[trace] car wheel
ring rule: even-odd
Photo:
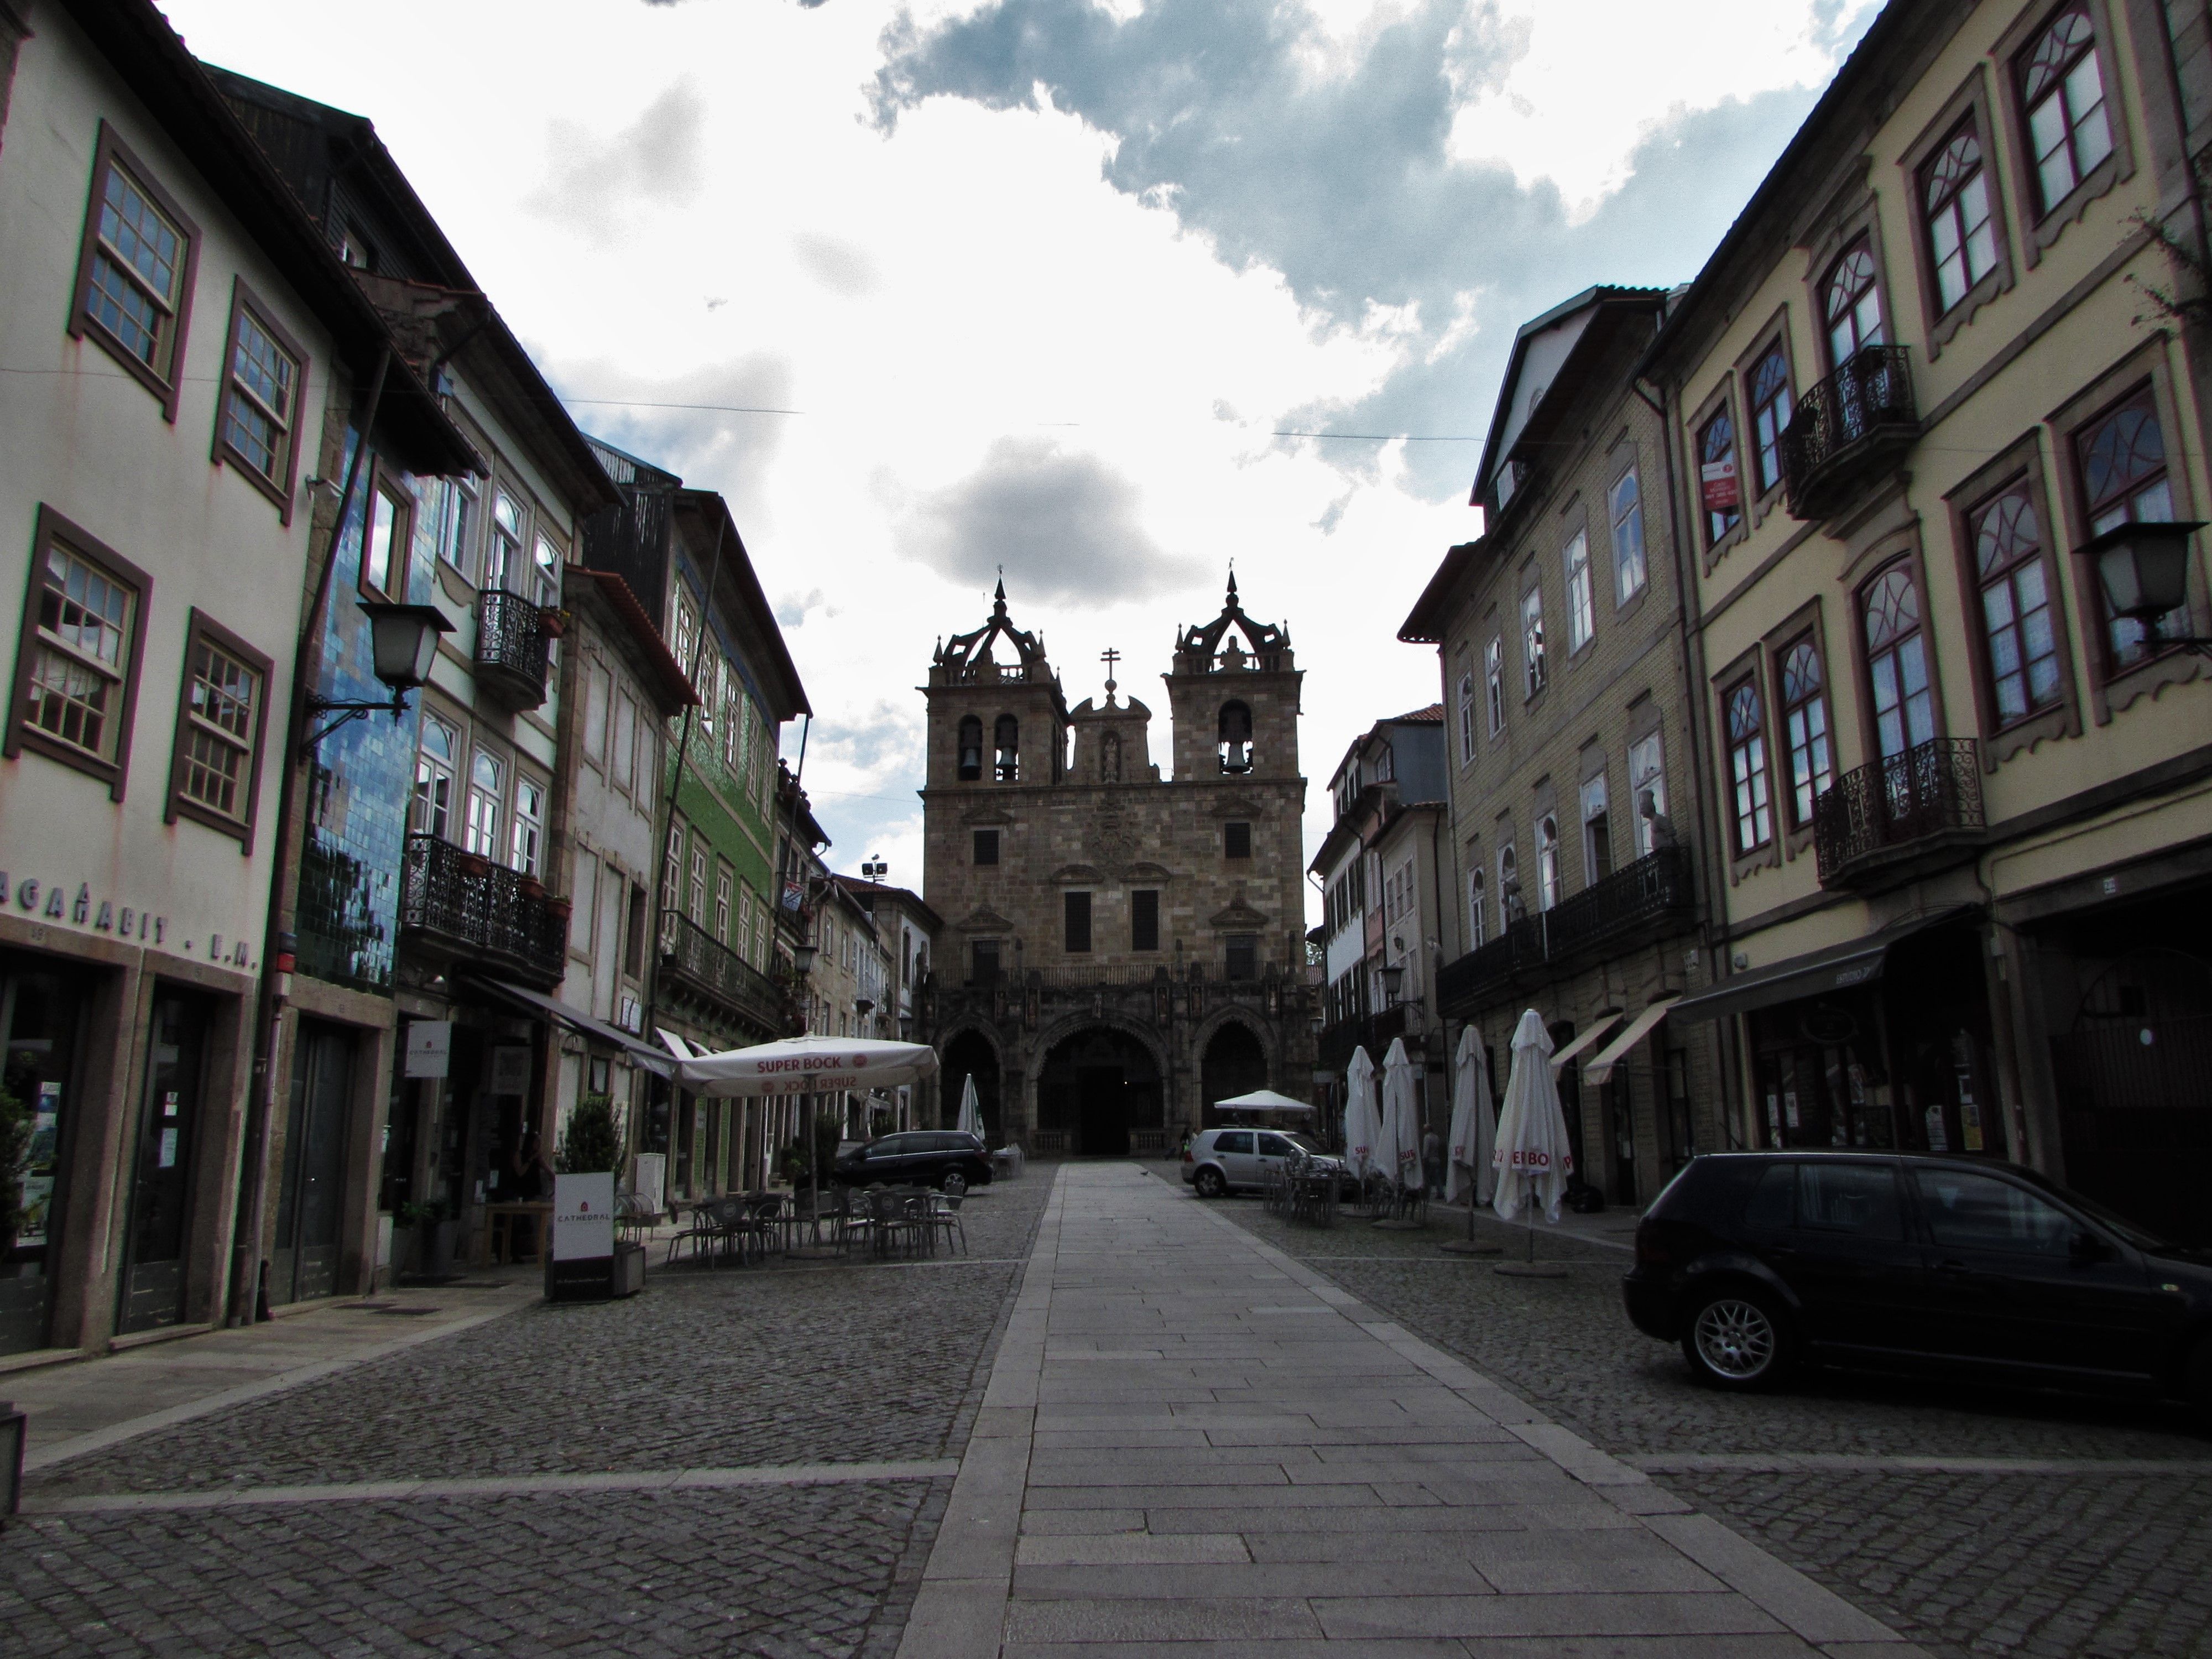
[[[1216,1199],[1224,1196],[1229,1189],[1221,1171],[1211,1166],[1200,1170],[1195,1176],[1194,1184],[1198,1195],[1204,1199]]]
[[[1794,1357],[1793,1337],[1786,1316],[1765,1292],[1732,1287],[1709,1293],[1695,1305],[1686,1323],[1680,1345],[1693,1372],[1706,1384],[1729,1391],[1748,1392],[1771,1388],[1788,1372]]]
[[[957,1169],[948,1169],[942,1173],[937,1184],[939,1191],[948,1194],[965,1192],[968,1183],[965,1177]]]

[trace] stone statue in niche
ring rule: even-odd
[[[1105,783],[1120,782],[1122,775],[1121,741],[1117,732],[1109,730],[1101,738],[1099,769],[1099,781]]]

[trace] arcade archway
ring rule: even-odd
[[[1049,1048],[1038,1079],[1038,1129],[1045,1134],[1059,1133],[1069,1154],[1096,1156],[1127,1155],[1132,1150],[1132,1132],[1162,1130],[1163,1094],[1158,1062],[1148,1046],[1131,1033],[1109,1026],[1087,1026]]]

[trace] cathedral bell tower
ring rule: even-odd
[[[1163,677],[1168,685],[1174,736],[1174,776],[1177,782],[1293,781],[1300,779],[1297,736],[1302,680],[1285,628],[1254,622],[1243,610],[1232,570],[1222,612],[1210,623],[1178,631],[1172,672]]]
[[[1000,581],[991,616],[981,628],[939,645],[927,677],[927,785],[931,789],[1055,784],[1062,776],[1068,716],[1060,684],[1048,659],[1041,635],[1017,629],[1010,621],[1004,584]]]

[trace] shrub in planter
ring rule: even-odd
[[[567,1174],[617,1171],[622,1159],[622,1147],[610,1097],[604,1094],[586,1095],[571,1114],[555,1161],[556,1171]]]
[[[439,1279],[451,1275],[459,1222],[442,1200],[432,1200],[401,1204],[394,1212],[395,1234],[403,1231],[410,1236],[416,1273],[422,1278]],[[396,1276],[402,1254],[395,1246],[394,1271]]]

